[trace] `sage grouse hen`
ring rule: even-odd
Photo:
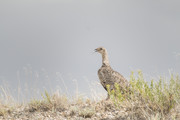
[[[128,81],[119,73],[113,70],[110,66],[108,58],[107,50],[105,48],[101,47],[100,47],[96,49],[95,48],[95,52],[97,52],[101,54],[102,56],[102,65],[100,69],[98,71],[98,76],[100,80],[100,82],[106,91],[107,91],[107,85],[110,85],[110,90],[111,90],[115,89],[114,85],[116,82],[119,86],[121,90],[122,91],[126,89],[129,85],[128,86]],[[107,99],[109,99],[109,95],[108,93]]]

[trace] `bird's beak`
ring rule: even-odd
[[[97,49],[93,50],[96,52],[97,52]]]

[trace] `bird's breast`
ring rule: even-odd
[[[109,81],[111,79],[110,76],[111,78],[110,71],[110,70],[103,68],[102,68],[98,70],[98,75],[101,82],[104,83],[105,81],[105,83]]]

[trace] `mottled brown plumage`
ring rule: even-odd
[[[110,90],[116,89],[114,87],[115,82],[116,83],[120,86],[120,88],[122,91],[126,89],[129,85],[128,86],[128,81],[119,73],[113,70],[110,66],[108,58],[107,50],[105,48],[101,47],[98,48],[94,50],[102,55],[102,65],[100,69],[98,71],[98,76],[102,85],[105,89],[107,92],[107,85],[110,85]],[[107,98],[108,100],[109,98],[109,94]]]

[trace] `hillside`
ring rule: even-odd
[[[18,103],[8,102],[3,99],[0,100],[0,119],[5,120],[27,120],[29,119],[36,120],[82,120],[86,119],[93,120],[154,120],[176,120],[180,119],[180,104],[179,106],[180,98],[180,80],[178,75],[171,75],[167,83],[166,77],[162,77],[157,81],[151,80],[150,84],[144,80],[143,75],[140,70],[136,78],[133,72],[130,77],[131,91],[123,94],[122,94],[117,85],[117,91],[109,91],[110,96],[111,100],[101,100],[97,101],[88,99],[81,97],[75,98],[70,100],[70,99],[63,95],[58,94],[54,94],[50,95],[46,90],[43,94],[41,100],[36,99],[32,100],[27,103]]]

